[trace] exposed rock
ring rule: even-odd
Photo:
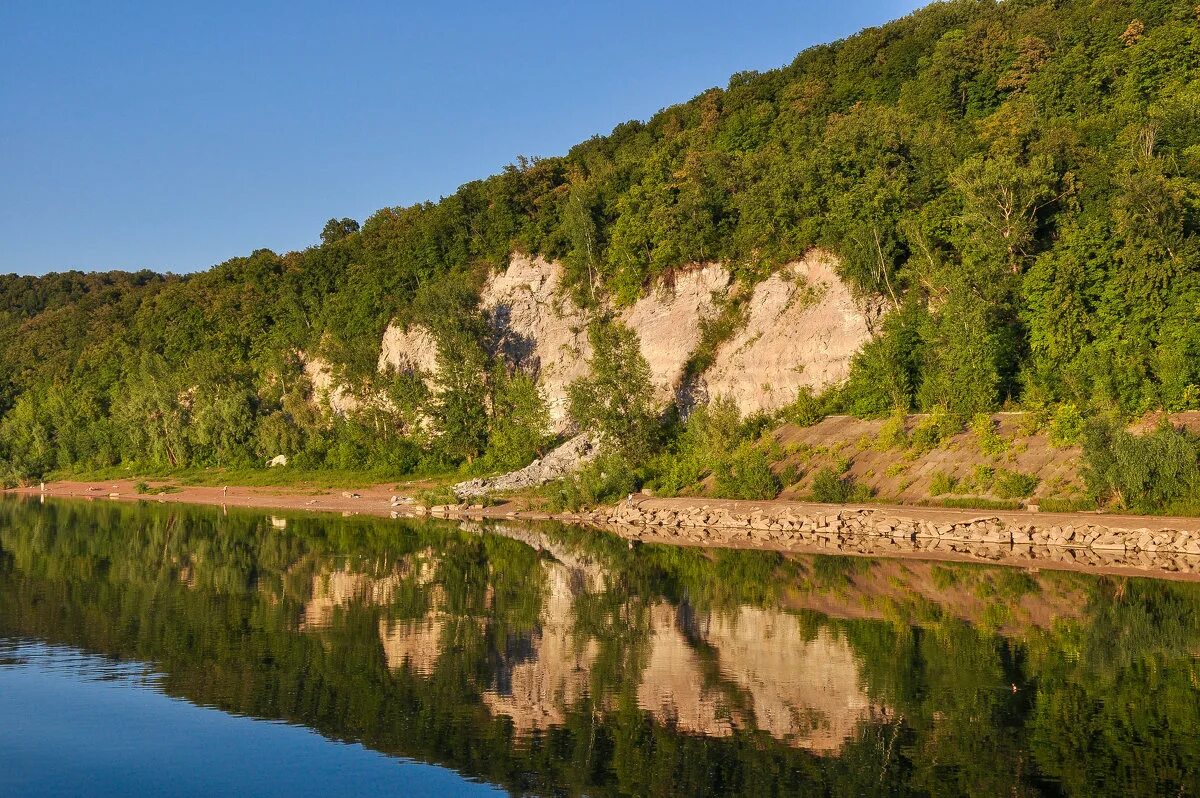
[[[567,441],[540,459],[521,469],[495,477],[474,479],[456,484],[452,488],[458,497],[465,498],[484,496],[492,493],[538,486],[574,473],[580,466],[594,458],[598,452],[594,441],[584,432]]]
[[[427,384],[432,388],[431,377],[437,373],[437,345],[431,333],[422,325],[411,325],[405,328],[390,323],[382,337],[380,354],[377,367],[381,374],[389,370],[426,375]]]
[[[814,249],[803,260],[789,264],[756,286],[749,302],[749,314],[745,326],[721,346],[711,369],[703,377],[703,389],[709,398],[724,396],[734,400],[742,414],[780,409],[794,400],[802,386],[818,391],[848,378],[852,356],[870,339],[872,326],[881,308],[857,301],[836,272],[834,255]]]
[[[615,507],[605,508],[592,515],[592,522],[632,539],[643,536],[640,531],[705,543],[753,542],[757,545],[794,545],[863,554],[902,551],[937,551],[996,559],[1007,557],[1069,561],[1080,559],[1093,564],[1121,565],[1200,574],[1200,548],[1192,531],[1092,525],[1082,528],[1056,526],[1042,514],[1015,514],[933,522],[906,517],[900,508],[776,504],[764,508],[753,502],[723,501],[719,507],[709,509],[674,505],[675,500],[631,497]],[[1168,555],[1144,560],[1144,554]]]
[[[336,381],[333,372],[333,368],[329,362],[318,356],[309,357],[301,351],[299,355],[305,376],[309,379],[313,394],[313,400],[320,404],[327,404],[330,411],[336,415],[345,416],[356,412],[361,408],[362,404],[346,385]]]
[[[586,313],[561,292],[562,266],[539,257],[514,254],[507,269],[492,276],[481,293],[481,304],[495,333],[494,346],[508,361],[536,378],[545,398],[554,431],[561,434],[569,427],[566,389],[572,381],[587,374],[587,357],[591,354],[586,332],[588,320]]]
[[[672,400],[677,393],[685,364],[700,342],[703,323],[718,313],[717,298],[723,296],[730,286],[731,274],[719,264],[707,264],[676,273],[670,284],[661,283],[620,315],[621,321],[638,335],[641,351],[648,364],[657,399],[664,404]]]

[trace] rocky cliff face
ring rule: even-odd
[[[852,357],[870,337],[882,305],[856,299],[836,273],[836,260],[831,254],[815,250],[802,260],[787,265],[755,287],[746,304],[745,324],[718,348],[713,365],[686,391],[701,400],[730,397],[743,414],[780,408],[791,402],[804,386],[817,391],[847,378]],[[492,350],[538,379],[556,432],[568,431],[567,387],[587,372],[589,314],[562,291],[562,265],[543,258],[514,254],[507,269],[492,276],[481,293],[481,304],[493,331]],[[616,318],[637,334],[652,377],[656,397],[665,405],[680,395],[685,366],[700,344],[704,323],[716,317],[736,289],[728,269],[711,262],[675,272],[632,305],[616,312]],[[380,372],[393,369],[434,375],[437,367],[437,346],[429,332],[416,325],[404,329],[389,325],[381,341]],[[313,360],[310,376],[336,412],[353,412],[355,398],[333,382],[328,366]]]
[[[566,390],[571,382],[587,374],[587,359],[590,353],[587,336],[588,315],[561,292],[562,266],[538,257],[531,258],[520,254],[513,256],[507,269],[495,275],[489,280],[481,294],[481,302],[495,333],[495,346],[513,364],[536,376],[546,399],[552,424],[558,433],[568,427]]]
[[[721,346],[712,367],[702,376],[703,393],[712,398],[723,396],[734,400],[742,414],[780,409],[793,401],[802,387],[816,392],[848,378],[852,356],[869,340],[881,307],[878,303],[858,301],[837,274],[835,257],[815,249],[803,260],[789,264],[756,286],[748,303],[748,317],[743,328]]]

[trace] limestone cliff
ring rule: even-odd
[[[756,286],[748,303],[748,317],[744,326],[720,347],[712,367],[702,376],[703,388],[708,397],[726,396],[734,400],[742,414],[780,409],[793,401],[804,386],[816,392],[847,379],[853,355],[870,339],[873,322],[881,312],[878,303],[859,302],[836,273],[834,256],[815,249],[804,260],[789,264]]]
[[[847,378],[852,357],[870,337],[882,304],[856,298],[837,274],[835,256],[815,249],[802,260],[786,265],[754,287],[745,303],[744,325],[718,347],[711,367],[687,388],[689,396],[703,400],[724,396],[733,399],[743,414],[784,407],[805,387],[818,391]],[[555,432],[569,431],[567,387],[586,372],[590,350],[586,329],[593,314],[578,305],[563,288],[563,267],[558,262],[514,253],[507,268],[492,275],[481,290],[481,307],[493,331],[488,346],[514,366],[535,376],[546,400]],[[705,323],[715,317],[739,289],[723,264],[706,263],[675,271],[629,307],[605,310],[636,333],[650,370],[656,398],[665,405],[679,395],[686,365],[700,344]],[[405,328],[391,324],[382,336],[379,371],[393,369],[435,375],[437,367],[437,346],[429,332],[416,324]],[[327,363],[309,360],[310,379],[336,412],[353,412],[362,402],[334,382]]]

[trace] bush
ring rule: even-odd
[[[990,466],[979,464],[974,467],[972,474],[962,485],[966,492],[980,494],[990,491],[995,478],[995,469]]]
[[[760,448],[747,444],[742,444],[727,461],[721,463],[715,473],[716,496],[720,498],[741,499],[771,499],[778,495],[781,488],[781,482],[772,471],[770,461],[765,452]]]
[[[1039,481],[1034,475],[1000,469],[995,473],[994,488],[996,495],[1003,499],[1028,498],[1037,488]]]
[[[419,503],[426,506],[455,505],[461,503],[459,498],[450,485],[445,485],[416,492]]]
[[[1140,436],[1134,435],[1112,423],[1094,422],[1085,426],[1083,436],[1083,476],[1090,493],[1099,502],[1113,501],[1119,506],[1141,512],[1165,512],[1175,503],[1193,501],[1200,497],[1200,436],[1172,427],[1165,422],[1153,432]]]
[[[906,427],[907,414],[903,408],[895,408],[880,428],[877,434],[875,442],[875,448],[880,451],[905,448],[909,442]]]
[[[1080,442],[1084,427],[1084,419],[1077,406],[1070,403],[1061,404],[1055,411],[1049,425],[1048,434],[1051,444],[1060,448],[1065,448],[1076,444]]]
[[[696,408],[691,414],[668,448],[656,456],[650,467],[653,478],[652,483],[655,489],[664,495],[673,495],[703,479],[708,474],[714,474],[747,435],[735,404],[731,400],[719,399],[710,404]]]
[[[575,474],[547,487],[544,493],[552,510],[576,510],[619,501],[640,488],[640,477],[631,462],[617,453],[606,453],[595,459]]]
[[[658,428],[650,370],[643,354],[637,334],[621,323],[594,321],[587,330],[592,350],[588,375],[573,381],[567,389],[570,416],[581,428],[598,434],[604,447],[618,450],[625,458],[642,463],[653,449]]]
[[[844,469],[839,471],[826,467],[820,469],[813,475],[810,499],[815,502],[837,504],[866,501],[871,498],[873,494],[869,487],[856,484],[852,476],[842,473]]]
[[[934,449],[943,441],[954,435],[962,429],[962,420],[958,417],[951,414],[943,407],[937,407],[926,416],[913,430],[910,441],[913,448],[920,453]]]
[[[801,426],[809,426],[817,423],[828,415],[828,403],[815,395],[809,387],[804,386],[799,389],[796,399],[782,411],[783,420]]]
[[[937,496],[955,492],[959,482],[958,478],[944,472],[935,472],[932,476],[930,487],[930,495]]]
[[[972,421],[971,428],[976,437],[979,448],[982,454],[989,457],[997,457],[1005,452],[1008,444],[997,432],[997,424],[989,414],[977,414]]]

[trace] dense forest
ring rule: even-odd
[[[363,222],[331,219],[312,248],[280,255],[264,249],[188,276],[72,273],[0,279],[0,463],[8,481],[118,465],[144,470],[253,465],[282,452],[300,466],[405,472],[464,467],[481,471],[521,464],[549,442],[533,383],[493,354],[478,306],[478,287],[516,251],[541,254],[565,264],[568,291],[598,315],[636,299],[652,282],[698,261],[722,261],[747,285],[817,245],[839,256],[844,278],[858,291],[882,296],[890,307],[881,332],[856,358],[850,380],[821,397],[803,397],[809,408],[867,415],[938,409],[960,419],[1002,407],[1074,407],[1083,415],[1200,409],[1200,9],[1193,0],[953,0],[832,44],[810,48],[780,70],[733,75],[728,85],[576,145],[564,157],[526,158],[435,203],[381,210]],[[670,447],[679,426],[646,421],[653,408],[624,408],[615,420],[594,412],[599,388],[639,378],[637,365],[621,364],[622,334],[601,324],[592,332],[615,372],[577,390],[576,418],[638,434],[629,458]],[[380,335],[391,320],[430,327],[445,366],[433,393],[410,375],[376,372]],[[302,353],[332,362],[338,379],[360,391],[389,395],[392,407],[337,417],[312,404]],[[410,422],[416,415],[433,420],[419,435]]]
[[[537,661],[541,611],[546,600],[545,553],[497,534],[472,534],[452,525],[324,516],[292,518],[283,532],[255,512],[194,508],[0,500],[0,633],[151,664],[167,694],[237,714],[303,724],[333,739],[352,741],[395,755],[442,764],[526,795],[1043,795],[1066,796],[1193,795],[1199,786],[1200,702],[1197,697],[1200,591],[1191,583],[945,563],[933,571],[941,589],[989,599],[981,618],[962,620],[951,606],[912,594],[901,604],[867,604],[849,580],[880,566],[868,559],[645,545],[631,552],[623,539],[592,533],[547,530],[547,539],[608,571],[606,588],[577,595],[570,614],[578,648],[596,644],[585,694],[564,703],[561,721],[524,737],[483,699],[519,662]],[[772,609],[791,595],[839,596],[862,598],[849,618],[812,611],[795,612],[807,639],[829,634],[853,649],[863,689],[887,713],[861,721],[838,750],[815,754],[747,723],[726,736],[706,736],[665,722],[639,705],[637,688],[652,634],[649,608],[666,602],[685,620],[753,605]],[[440,594],[445,621],[428,670],[387,661],[379,636],[388,623],[424,618]],[[379,577],[383,599],[347,598],[327,625],[302,627],[315,584],[346,567]],[[1080,601],[1037,625],[1019,617],[1019,600],[1065,587]],[[734,706],[740,689],[699,635],[687,647],[712,666],[692,691],[726,689]],[[883,611],[885,619],[857,617],[869,609]],[[763,646],[799,645],[784,636]],[[426,556],[429,569],[404,567]]]

